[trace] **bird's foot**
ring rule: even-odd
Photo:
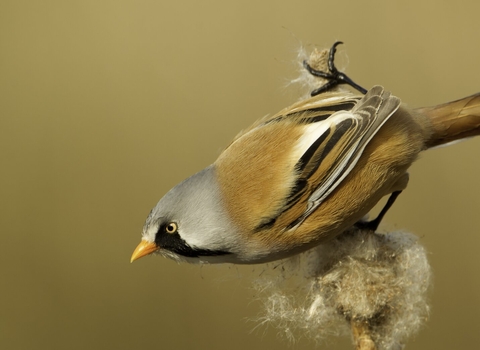
[[[322,78],[327,80],[327,83],[316,89],[311,92],[312,97],[329,90],[338,85],[343,84],[347,84],[364,94],[366,94],[367,90],[357,84],[345,74],[343,72],[339,72],[335,66],[334,61],[336,51],[336,47],[340,44],[344,43],[340,41],[336,41],[333,45],[330,50],[329,54],[328,63],[328,68],[329,72],[320,71],[315,69],[310,66],[306,60],[302,63],[307,71],[314,76]]]

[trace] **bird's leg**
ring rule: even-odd
[[[376,231],[383,218],[387,212],[394,203],[396,199],[398,196],[402,191],[394,191],[396,192],[392,192],[385,205],[381,211],[376,218],[370,221],[364,222],[357,222],[355,225],[357,228],[362,229],[370,230],[374,232]]]
[[[347,84],[364,94],[366,94],[367,90],[357,84],[345,74],[341,72],[339,72],[335,66],[334,61],[336,51],[336,47],[340,44],[344,43],[340,41],[336,41],[333,45],[329,53],[328,64],[328,68],[330,72],[325,72],[315,69],[310,66],[306,60],[302,63],[307,71],[314,76],[323,78],[327,80],[327,83],[311,92],[311,96],[315,96],[328,90],[340,84]]]

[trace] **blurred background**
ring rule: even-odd
[[[260,305],[251,286],[259,271],[249,266],[200,266],[180,264],[156,256],[130,264],[129,259],[140,238],[141,227],[149,211],[170,187],[214,161],[220,152],[237,133],[258,118],[276,112],[296,100],[302,92],[286,83],[296,77],[298,47],[329,47],[336,39],[346,42],[338,50],[338,63],[355,81],[367,88],[380,83],[413,107],[442,103],[480,91],[480,1],[462,1],[273,1],[13,1],[0,1],[0,149],[2,161],[0,175],[0,349],[291,349],[272,326],[255,328]],[[387,216],[383,228],[406,229],[418,235],[429,254],[434,273],[431,318],[420,334],[408,343],[407,349],[461,349],[480,343],[480,255],[480,138],[428,152],[411,168],[411,183]],[[331,338],[317,348],[351,349],[349,338]],[[294,349],[314,349],[316,344],[300,337]]]

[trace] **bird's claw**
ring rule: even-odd
[[[329,90],[338,85],[343,84],[347,84],[351,86],[362,93],[362,94],[366,94],[367,90],[357,84],[345,74],[343,72],[339,72],[335,66],[334,61],[336,51],[336,47],[340,44],[344,43],[340,41],[336,41],[333,45],[330,50],[329,54],[328,63],[328,68],[330,72],[325,72],[315,69],[310,66],[306,60],[303,63],[303,65],[308,72],[314,76],[322,78],[327,80],[327,83],[316,89],[311,92],[312,97]]]

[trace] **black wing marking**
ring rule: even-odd
[[[312,153],[317,156],[308,157],[311,161],[308,167],[315,170],[307,173],[304,171],[300,174],[299,181],[310,183],[312,188],[306,211],[297,219],[290,224],[286,229],[293,229],[302,223],[342,181],[350,172],[356,164],[367,144],[386,121],[399,108],[401,101],[397,97],[391,96],[389,92],[384,92],[383,87],[376,86],[369,91],[351,111],[341,111],[334,114],[330,118],[335,130],[319,154],[309,148],[306,153]],[[336,145],[342,146],[335,156],[333,164],[329,165],[325,173],[316,178],[321,181],[309,181],[327,155],[331,153]],[[303,166],[304,170],[308,166]],[[321,144],[316,150],[320,149]],[[335,119],[339,119],[338,123]]]

